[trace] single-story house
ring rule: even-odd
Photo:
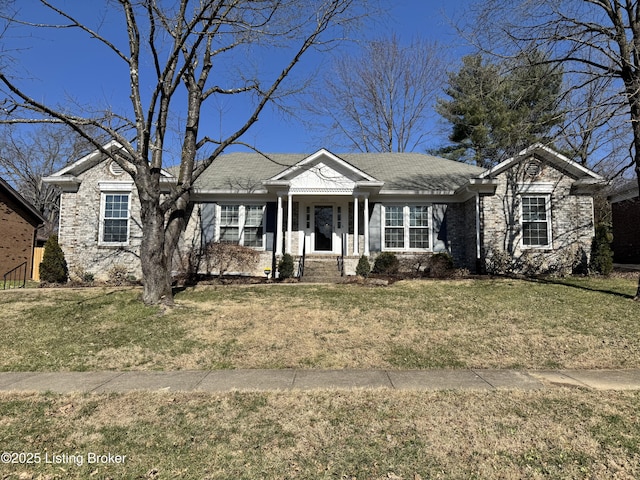
[[[351,153],[337,155],[323,148],[311,154],[286,154],[230,153],[219,156],[195,183],[192,197],[195,205],[181,248],[199,248],[212,242],[234,242],[260,251],[261,260],[253,274],[261,274],[264,268],[272,266],[272,259],[289,252],[297,261],[303,254],[317,259],[343,257],[345,274],[353,274],[360,255],[372,256],[389,251],[406,257],[448,251],[457,266],[475,272],[508,260],[519,269],[534,263],[539,270],[569,269],[577,259],[585,261],[593,235],[593,193],[604,181],[599,175],[539,143],[488,170],[466,164],[419,153]],[[99,277],[116,265],[125,266],[133,276],[141,276],[138,255],[141,238],[140,218],[136,187],[121,167],[96,151],[45,179],[61,188],[59,239],[72,272],[75,267]],[[121,149],[115,141],[105,146],[110,152]],[[165,174],[167,186],[173,179],[170,169]]]
[[[616,190],[609,198],[611,203],[613,239],[612,246],[614,254],[614,262],[625,264],[640,264],[640,200],[638,184],[635,179],[626,183]]]
[[[46,221],[37,209],[28,202],[13,188],[4,180],[0,177],[0,275],[11,274],[11,278],[7,278],[13,281],[30,279],[32,274],[32,268],[37,229]]]

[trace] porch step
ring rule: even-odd
[[[336,257],[319,259],[315,258],[305,258],[305,264],[304,273],[301,281],[308,283],[335,283],[340,281],[342,277],[341,277],[337,262]]]

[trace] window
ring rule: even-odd
[[[544,247],[550,245],[550,216],[548,210],[548,204],[549,200],[548,196],[523,196],[521,204],[522,214],[522,240],[523,246],[530,247]]]
[[[263,226],[264,212],[264,205],[220,205],[219,226],[219,241],[238,244],[251,247],[260,248],[264,247],[264,230]]]
[[[127,244],[129,239],[129,193],[103,193],[103,216],[101,224],[102,228],[101,237],[101,243],[106,244],[115,244],[120,245]]]
[[[384,207],[384,249],[391,250],[425,250],[430,248],[430,222],[431,210],[429,206],[425,205],[388,205]]]
[[[255,247],[263,247],[263,226],[264,206],[260,205],[249,205],[245,207],[244,236],[243,244],[246,246]]]
[[[239,212],[240,206],[238,205],[221,205],[220,209],[220,233],[219,242],[237,243],[239,242],[240,234]]]
[[[389,249],[404,249],[404,223],[403,206],[387,206],[385,209],[385,247]]]

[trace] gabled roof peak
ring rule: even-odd
[[[564,155],[541,143],[535,143],[520,152],[516,155],[498,164],[481,174],[478,178],[490,178],[495,176],[510,168],[514,164],[523,160],[524,158],[536,155],[547,161],[556,165],[568,171],[577,177],[582,178],[586,177],[603,182],[604,178],[591,170],[570,159]]]

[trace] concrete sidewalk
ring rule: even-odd
[[[151,371],[103,372],[0,372],[0,392],[53,392],[57,393],[90,392],[168,391],[177,392],[227,392],[236,390],[269,391],[277,390],[350,389],[367,389],[386,388],[400,390],[486,390],[505,389],[532,390],[559,387],[577,387],[598,390],[640,390],[640,369],[630,370],[568,370],[546,371],[486,370],[411,370],[407,371],[385,370],[231,370],[155,372]]]

